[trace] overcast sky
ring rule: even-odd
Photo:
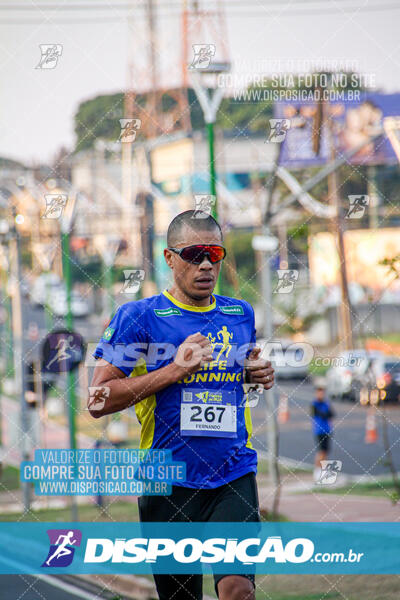
[[[132,21],[133,39],[129,34],[128,22],[119,16],[127,13],[117,8],[117,3],[105,2],[112,10],[43,10],[44,5],[64,5],[57,0],[14,0],[14,10],[5,10],[5,6],[11,6],[11,0],[0,0],[0,115],[0,155],[27,163],[50,160],[61,145],[72,148],[75,140],[73,116],[80,102],[102,93],[114,93],[126,87],[129,52],[135,52],[137,66],[144,54],[146,29],[143,19],[137,14]],[[226,12],[227,36],[234,75],[248,75],[262,72],[275,73],[290,70],[304,71],[312,60],[332,65],[336,61],[349,64],[368,76],[370,82],[385,91],[400,91],[400,40],[398,35],[400,11],[400,0],[376,0],[293,0],[233,1],[237,8]],[[160,71],[157,78],[167,84],[178,83],[180,74],[180,23],[176,8],[164,10],[158,21],[158,52],[160,56]],[[62,44],[62,53],[55,69],[36,69],[40,59],[39,44]],[[189,41],[203,43],[215,41],[205,29],[200,37]],[[97,0],[70,0],[67,5],[97,3]],[[34,10],[18,10],[19,6],[40,6]],[[166,5],[179,5],[178,0],[165,0]],[[370,10],[378,4],[382,7],[378,10]]]

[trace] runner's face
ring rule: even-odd
[[[192,264],[183,260],[180,256],[173,252],[165,249],[165,254],[168,265],[172,268],[174,276],[174,282],[180,290],[190,297],[197,300],[203,299],[211,295],[216,284],[222,262],[212,264],[206,256],[202,263],[198,265]],[[218,230],[208,231],[195,230],[185,225],[182,229],[179,241],[173,245],[177,248],[198,244],[214,244],[223,245],[222,239]]]

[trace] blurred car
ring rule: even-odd
[[[62,317],[66,316],[68,308],[67,303],[67,296],[65,288],[60,286],[52,291],[49,300],[49,307],[55,316]],[[76,291],[71,291],[71,311],[73,316],[78,317],[84,317],[88,315],[90,311],[90,309],[88,301]]]
[[[267,360],[270,360],[275,372],[276,379],[304,379],[308,377],[308,363],[305,351],[300,344],[295,343],[288,340],[276,341],[270,341],[262,338],[257,340],[257,344],[262,348],[261,357]]]
[[[46,302],[46,298],[50,299],[50,297],[54,290],[60,286],[61,280],[57,274],[53,273],[43,273],[37,277],[32,287],[30,294],[30,299],[33,304],[39,306],[43,306]]]
[[[381,357],[382,353],[378,351],[368,351],[364,349],[355,349],[342,352],[335,360],[337,364],[328,369],[326,376],[326,387],[327,395],[333,400],[343,400],[347,399],[356,400],[356,391],[352,385],[354,377],[356,377],[362,367],[366,362],[368,358],[373,359]]]
[[[379,390],[379,398],[388,402],[400,402],[400,357],[394,356],[382,356],[378,357],[369,357],[363,364],[356,374],[352,383],[352,390],[357,402],[360,398],[360,393],[363,388],[371,392],[371,390]]]

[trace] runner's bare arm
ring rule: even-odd
[[[199,370],[204,362],[209,362],[213,360],[211,347],[209,339],[199,333],[195,333],[187,337],[179,347],[173,362],[161,368],[142,375],[128,377],[117,367],[109,363],[103,359],[99,359],[94,371],[91,387],[99,387],[108,388],[109,393],[101,409],[96,404],[90,405],[90,398],[88,398],[88,409],[91,415],[95,418],[118,412],[165,388],[190,374]]]

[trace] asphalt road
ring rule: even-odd
[[[58,577],[49,577],[44,580],[31,575],[0,575],[0,600],[52,600],[56,598],[60,600],[95,600],[99,598],[110,598],[112,594],[98,595],[95,591],[82,590]]]
[[[371,444],[365,444],[366,409],[360,405],[349,402],[336,402],[332,404],[336,414],[330,458],[342,461],[342,471],[347,474],[356,475],[364,474],[375,475],[389,474],[388,468],[382,462],[385,452],[383,443],[381,415],[382,411],[378,408],[377,418],[378,432],[378,442]],[[287,393],[288,399],[290,416],[288,422],[280,425],[279,447],[281,456],[305,463],[312,464],[314,460],[315,445],[312,433],[309,406],[313,396],[313,389],[310,383],[298,380],[287,382],[277,381],[277,387],[278,395]],[[386,410],[388,418],[388,433],[393,456],[397,469],[400,470],[400,406],[388,405]],[[257,450],[267,451],[266,436],[266,406],[261,402],[257,408],[252,408],[253,432],[253,444]]]

